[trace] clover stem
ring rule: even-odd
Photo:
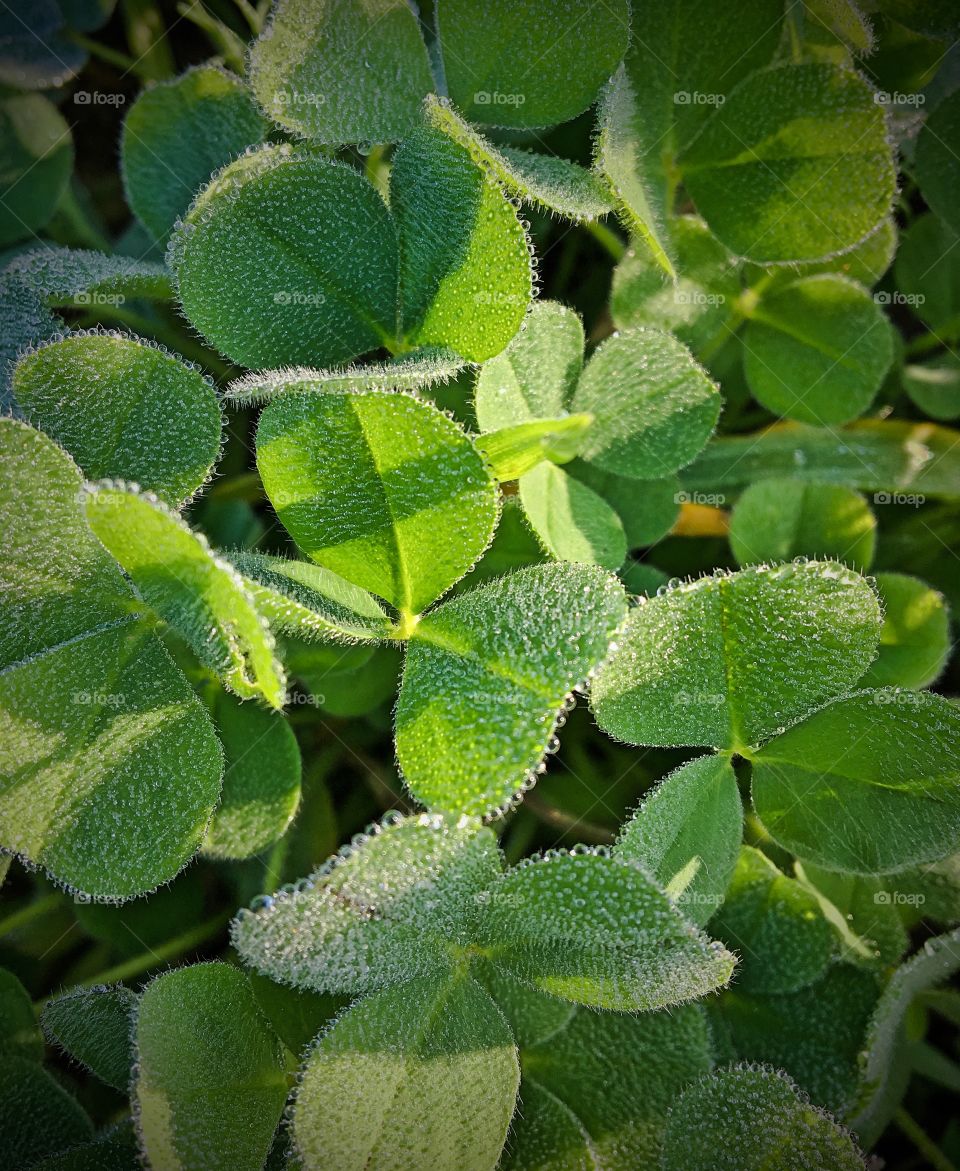
[[[420,619],[420,615],[404,609],[400,609],[399,618],[394,627],[392,633],[394,638],[404,641],[408,640],[412,635],[418,624]]]
[[[611,257],[616,262],[622,260],[627,250],[627,246],[618,235],[605,225],[597,221],[584,221],[582,225]]]
[[[6,935],[56,907],[62,901],[62,893],[54,892],[30,903],[26,906],[12,913],[0,922],[0,936]]]
[[[899,1108],[894,1115],[893,1121],[936,1171],[957,1171],[955,1164],[941,1151],[920,1126],[905,1109]]]

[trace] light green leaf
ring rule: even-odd
[[[722,403],[717,387],[680,342],[662,331],[639,327],[611,337],[598,347],[585,367],[572,399],[571,410],[591,413],[595,419],[580,455],[605,471],[639,479],[660,479],[691,461],[700,452],[716,425]]]
[[[13,93],[0,100],[0,152],[4,160],[4,170],[0,182],[0,248],[37,234],[52,216],[69,182],[73,164],[74,150],[70,128],[56,107],[43,95]]]
[[[769,561],[787,561],[799,556],[835,558],[863,572],[872,564],[876,540],[876,518],[862,495],[839,485],[816,483],[783,477],[757,481],[744,492],[733,509],[730,520],[730,544],[739,565]]]
[[[628,1171],[657,1166],[669,1108],[682,1089],[711,1069],[711,1041],[703,1012],[693,1005],[637,1015],[576,1011],[564,1028],[521,1052],[523,1072],[519,1106],[508,1143],[510,1156],[503,1167],[518,1171],[536,1167],[577,1171]]]
[[[318,363],[336,365],[393,340],[396,315],[396,238],[388,211],[373,186],[350,167],[283,146],[267,146],[230,164],[200,193],[173,236],[170,254],[185,314],[208,341],[235,362],[252,367]]]
[[[559,464],[568,462],[576,456],[592,423],[592,415],[578,414],[513,424],[484,434],[478,442],[478,446],[490,463],[492,473],[499,482],[505,483],[523,476],[546,460]]]
[[[781,65],[745,76],[678,159],[685,186],[712,231],[736,255],[765,264],[819,259],[851,249],[879,226],[891,209],[897,179],[882,106],[874,102],[871,87],[854,71],[820,64]]]
[[[414,9],[403,0],[279,0],[261,37],[254,43],[250,55],[250,84],[262,106],[274,121],[293,134],[334,146],[349,143],[385,143],[397,141],[414,128],[422,98],[434,88],[427,54]]]
[[[845,874],[798,862],[793,866],[798,879],[820,899],[824,914],[839,932],[843,958],[853,964],[883,966],[896,963],[907,949],[909,938],[900,913],[902,905],[895,905],[891,890],[887,890],[888,878]],[[902,874],[894,882],[899,887],[903,878]]]
[[[208,715],[145,621],[136,617],[139,606],[115,563],[88,531],[78,501],[83,479],[71,459],[44,436],[20,422],[0,421],[0,465],[6,474],[0,488],[6,538],[0,578],[6,601],[0,637],[0,841],[6,848],[44,867],[59,882],[112,900],[132,897],[172,878],[195,852],[219,792],[223,757]]]
[[[273,630],[305,639],[319,639],[351,642],[360,641],[369,642],[391,637],[392,624],[378,602],[366,591],[321,566],[312,563],[237,549],[225,555],[242,577],[245,588]]]
[[[839,484],[879,493],[876,503],[888,502],[893,492],[907,494],[906,503],[917,503],[918,495],[960,499],[960,432],[933,424],[890,419],[862,421],[841,430],[814,428],[799,424],[782,424],[755,435],[723,437],[712,441],[694,465],[682,474],[682,486],[693,492],[734,492],[758,479],[782,475]]]
[[[264,403],[279,395],[290,393],[359,390],[416,391],[440,383],[445,383],[466,368],[467,363],[449,350],[434,348],[414,351],[380,363],[368,363],[326,370],[298,367],[253,371],[229,384],[223,396],[226,401],[240,405]]]
[[[696,352],[720,335],[741,291],[740,279],[735,262],[697,216],[681,216],[668,221],[667,234],[676,263],[677,274],[674,282],[664,282],[662,271],[645,249],[634,245],[615,268],[611,291],[611,312],[615,324],[620,330],[639,325],[657,327],[671,332]]]
[[[542,463],[519,479],[519,495],[526,516],[547,553],[558,560],[596,564],[615,570],[623,563],[627,552],[627,543],[621,518],[606,501],[589,487],[552,463]]]
[[[245,975],[238,968],[222,963],[196,965],[163,974],[151,982],[141,995],[135,1030],[137,1057],[135,1092],[135,1119],[142,1150],[152,1166],[186,1171],[199,1166],[226,1171],[255,1171],[263,1166],[287,1097],[287,1082],[280,1056],[280,1045],[261,1014]]]
[[[374,994],[348,1009],[319,1039],[308,1055],[293,1111],[293,1133],[297,1154],[305,1171],[385,1171],[404,1167],[429,1166],[438,1171],[491,1171],[497,1165],[515,1103],[520,1074],[516,1048],[506,1022],[487,993],[469,977],[440,976],[419,980]]]
[[[960,178],[960,163],[957,156],[960,151],[960,95],[955,92],[943,100],[928,116],[919,134],[916,145],[915,168],[916,178],[928,207],[955,232],[960,232],[960,215],[957,211],[955,195]]]
[[[841,425],[859,416],[869,407],[893,361],[893,328],[881,308],[864,288],[834,273],[806,277],[770,293],[752,310],[744,336],[744,372],[756,400],[776,414],[814,425]]]
[[[31,1168],[45,1156],[52,1155],[70,1147],[93,1140],[93,1127],[91,1121],[76,1101],[50,1074],[34,1061],[20,1056],[6,1056],[0,1064],[0,1092],[4,1105],[0,1120],[0,1146],[7,1164],[12,1168]]]
[[[460,595],[421,618],[411,638],[396,715],[396,744],[399,763],[410,792],[430,807],[468,814],[483,814],[509,800],[529,782],[552,744],[560,713],[572,692],[597,667],[625,613],[625,598],[620,583],[597,567],[559,564],[526,568]]]
[[[774,839],[799,857],[833,870],[866,875],[890,872],[943,857],[955,847],[960,827],[960,711],[945,699],[928,693],[886,689],[862,693],[830,703],[759,751],[754,758],[752,794],[756,812]]]
[[[884,220],[879,227],[851,250],[821,261],[795,263],[772,269],[747,263],[743,269],[747,284],[751,286],[763,279],[767,288],[789,283],[799,278],[820,274],[838,274],[869,288],[873,287],[888,270],[898,249],[898,227],[892,214]],[[876,298],[878,304],[889,304],[889,294],[878,292]]]
[[[669,532],[675,523],[682,499],[677,479],[674,475],[658,480],[637,480],[602,470],[594,465],[578,459],[567,465],[565,470],[590,488],[614,508],[621,520],[627,539],[628,548],[632,549],[652,545]]]
[[[875,582],[885,612],[878,656],[868,669],[860,684],[865,687],[881,687],[894,686],[914,689],[929,686],[939,677],[947,662],[951,649],[949,612],[943,595],[916,578],[897,573],[876,574]]]
[[[429,99],[427,105],[427,117],[430,123],[468,150],[476,163],[494,174],[499,182],[510,192],[528,203],[576,220],[597,218],[614,209],[614,203],[602,176],[560,157],[508,146],[496,146],[481,135],[459,115],[450,103],[442,99]]]
[[[960,246],[957,233],[934,214],[927,213],[917,217],[904,234],[897,255],[894,270],[896,290],[920,319],[934,332],[956,336],[960,314],[960,258],[955,250]]]
[[[880,606],[865,579],[833,562],[812,563],[755,568],[693,580],[638,604],[593,685],[591,702],[601,728],[628,743],[651,745],[704,745],[740,750],[761,742],[859,679],[875,654],[881,623]]]
[[[480,453],[458,425],[432,405],[402,394],[360,392],[284,397],[269,406],[261,417],[257,437],[258,463],[266,491],[281,521],[309,557],[406,612],[419,613],[475,564],[492,537],[497,517],[497,489]]]
[[[366,993],[411,979],[449,972],[457,952],[470,947],[483,894],[497,879],[502,864],[495,836],[476,822],[444,820],[441,816],[426,814],[376,825],[360,842],[345,849],[297,889],[259,898],[252,909],[241,912],[233,926],[233,943],[246,963],[275,980],[320,992]]]
[[[829,967],[822,978],[800,991],[779,995],[752,994],[734,985],[721,996],[718,1015],[737,1057],[743,1061],[762,1062],[785,1072],[816,1102],[845,1119],[857,1086],[860,1056],[869,1020],[875,1008],[881,986],[876,974],[841,963]]]
[[[30,996],[15,975],[6,969],[0,968],[0,1052],[5,1056],[10,1055],[42,1061],[44,1057],[44,1042],[37,1023]]]
[[[274,656],[273,637],[235,569],[213,553],[204,537],[190,529],[181,518],[152,497],[138,494],[137,490],[107,481],[84,489],[86,517],[94,533],[127,572],[145,603],[181,635],[204,665],[216,672],[230,689],[243,698],[259,698],[277,710],[284,705],[286,692],[282,667]]]
[[[418,346],[445,345],[470,361],[483,361],[501,352],[520,328],[532,296],[532,273],[527,238],[514,208],[494,178],[473,160],[468,150],[428,124],[407,137],[396,150],[390,180],[390,201],[399,239],[400,317],[405,343]]]
[[[960,968],[960,927],[949,933],[928,939],[920,950],[897,969],[886,986],[871,1020],[863,1049],[860,1083],[855,1103],[849,1114],[849,1124],[867,1147],[873,1145],[886,1127],[907,1088],[904,1073],[907,1062],[903,1049],[905,1040],[904,1029],[906,1015],[917,994],[933,987],[953,976]]]
[[[783,874],[758,850],[744,845],[722,904],[709,929],[740,955],[736,988],[746,993],[780,994],[794,992],[811,984],[823,975],[837,951],[835,931],[822,913],[816,897],[799,882]]]
[[[12,388],[23,417],[68,449],[89,479],[114,478],[131,480],[175,507],[202,486],[219,455],[222,417],[213,386],[197,369],[156,347],[129,337],[110,334],[76,334],[53,342],[22,358],[13,371]]]
[[[788,1077],[771,1069],[739,1067],[719,1071],[688,1088],[673,1105],[668,1124],[662,1162],[663,1171],[792,1171],[797,1167],[828,1168],[832,1171],[862,1171],[866,1164],[850,1136],[836,1124],[830,1116],[806,1100]]]
[[[251,146],[262,143],[270,127],[255,106],[251,95],[241,80],[217,66],[196,67],[171,80],[151,86],[138,97],[125,117],[121,145],[121,170],[128,204],[156,241],[165,241],[175,223],[213,174]]]
[[[584,335],[582,323],[574,312],[556,302],[536,301],[520,329],[502,353],[483,364],[477,379],[475,409],[481,431],[488,432],[529,421],[560,416],[568,409],[583,363]]]
[[[440,0],[436,18],[448,92],[460,110],[472,121],[498,126],[525,127],[547,126],[574,118],[589,106],[626,51],[631,17],[626,0],[618,0],[584,9],[572,4],[545,4],[537,0],[492,0],[481,8],[467,0]]]
[[[939,421],[952,421],[960,418],[960,359],[950,350],[922,363],[905,365],[902,372],[902,384],[913,403],[928,416]]]
[[[643,869],[631,863],[598,853],[557,853],[525,861],[508,871],[489,892],[479,926],[479,938],[490,950],[491,961],[517,978],[555,996],[589,1006],[620,1011],[648,1011],[703,996],[728,982],[735,958],[688,923]]]
[[[203,847],[208,856],[234,859],[247,858],[266,848],[286,831],[299,807],[301,788],[301,758],[295,735],[283,716],[253,704],[242,704],[227,693],[219,693],[214,708],[215,721],[226,756],[221,801],[208,828]]]
[[[132,1025],[137,999],[134,993],[121,985],[110,987],[79,988],[47,1002],[42,1011],[41,1024],[48,1039],[89,1070],[99,1079],[125,1095],[129,1087],[133,1062],[132,1041]]]
[[[683,915],[700,927],[706,923],[720,906],[737,862],[742,834],[743,812],[735,775],[729,761],[719,756],[703,756],[676,769],[645,796],[642,805],[623,826],[614,851],[618,857],[643,865],[674,898]]]

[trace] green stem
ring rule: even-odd
[[[616,262],[621,261],[627,251],[627,246],[615,232],[599,221],[583,221],[581,226],[585,228],[612,258]]]
[[[233,916],[230,912],[222,912],[165,943],[104,970],[79,982],[79,986],[90,986],[115,983],[127,980],[161,966],[198,947],[220,933]]]
[[[55,892],[36,900],[0,921],[0,936],[5,935],[41,916],[58,905],[62,900],[62,896],[59,892]]]
[[[909,1115],[905,1109],[899,1108],[894,1115],[893,1121],[936,1171],[957,1171],[955,1164],[942,1152],[913,1118]]]
[[[927,354],[942,348],[949,348],[955,344],[960,328],[960,319],[953,317],[937,332],[928,332],[913,339],[907,344],[905,352],[908,357],[912,357]]]
[[[137,63],[133,57],[72,30],[68,30],[65,35],[71,42],[82,48],[92,56],[116,67],[126,73],[137,73]]]

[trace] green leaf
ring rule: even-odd
[[[348,1002],[347,998],[290,988],[254,972],[249,974],[249,980],[258,1004],[273,1029],[292,1053],[300,1054],[304,1049]]]
[[[250,51],[250,84],[260,103],[272,119],[293,135],[333,146],[349,143],[385,143],[398,141],[414,128],[422,99],[433,89],[429,60],[414,9],[403,0],[340,0],[321,5],[309,0],[282,0],[274,6],[270,22]]]
[[[389,214],[375,188],[350,167],[283,146],[267,146],[230,164],[200,193],[173,236],[170,254],[185,314],[210,343],[236,363],[254,368],[284,364],[338,364],[393,340],[396,314],[396,240]]]
[[[903,1048],[905,1040],[904,1029],[907,1012],[917,995],[952,977],[960,968],[960,927],[950,933],[928,939],[922,948],[897,969],[886,986],[871,1020],[863,1048],[860,1083],[855,1103],[849,1114],[849,1124],[867,1147],[873,1145],[886,1127],[907,1087],[903,1074],[907,1063]]]
[[[670,242],[664,224],[670,208],[669,194],[663,191],[660,174],[648,175],[643,140],[638,132],[643,116],[638,95],[628,66],[622,65],[605,86],[599,109],[595,157],[595,165],[606,177],[617,200],[620,216],[629,233],[642,243],[648,254],[654,271],[675,281],[677,275]]]
[[[278,399],[262,413],[257,436],[257,458],[265,489],[282,523],[309,557],[406,612],[417,613],[430,604],[474,564],[492,538],[497,516],[497,488],[479,452],[459,426],[432,405],[402,394],[360,392],[295,396]]]
[[[295,735],[283,716],[251,704],[242,704],[227,693],[219,693],[214,708],[215,722],[226,755],[221,801],[208,828],[203,847],[205,853],[212,857],[237,859],[250,857],[280,838],[292,821],[299,807],[301,788],[301,758]]]
[[[0,1119],[0,1147],[10,1168],[30,1168],[42,1158],[91,1140],[94,1136],[92,1123],[80,1106],[54,1078],[32,1059],[10,1055],[0,1062],[0,1096],[5,1104]]]
[[[244,973],[222,962],[183,968],[158,976],[142,992],[136,1020],[137,1061],[135,1091],[135,1118],[142,1149],[151,1165],[173,1169],[203,1167],[241,1171],[262,1169],[287,1097],[287,1083],[279,1053],[279,1043],[262,1016]]]
[[[871,87],[855,71],[818,64],[782,65],[746,76],[727,97],[679,159],[684,185],[713,232],[734,254],[763,264],[816,260],[851,249],[877,228],[891,210],[897,178],[882,106],[874,101]]]
[[[308,562],[263,554],[253,551],[236,550],[226,554],[228,560],[242,576],[245,588],[273,630],[305,639],[329,639],[348,642],[370,642],[390,637],[392,629],[390,621],[380,605],[369,593],[321,566]]]
[[[520,329],[502,353],[483,364],[477,378],[475,408],[481,431],[488,432],[534,420],[555,418],[566,413],[582,368],[584,343],[583,327],[579,317],[570,309],[551,301],[536,301]]]
[[[845,1117],[855,1093],[859,1075],[859,1059],[870,1017],[876,1007],[880,986],[875,974],[843,964],[833,964],[822,978],[798,992],[780,995],[756,995],[734,986],[722,995],[719,1016],[739,1060],[765,1063],[786,1072],[812,1099],[841,1117]]]
[[[139,494],[136,490],[106,481],[99,485],[88,485],[84,493],[87,520],[95,534],[123,567],[147,605],[183,637],[202,663],[219,675],[227,686],[242,698],[257,697],[278,710],[285,702],[285,680],[282,667],[275,658],[271,633],[234,568],[214,554],[205,539],[154,497]]]
[[[387,820],[342,852],[294,890],[261,897],[234,921],[232,942],[245,962],[273,979],[318,992],[360,994],[409,980],[449,972],[456,952],[470,947],[482,894],[495,882],[502,864],[494,835],[476,823],[448,821],[437,815],[423,815]]]
[[[518,980],[487,958],[479,957],[475,960],[472,974],[488,991],[505,1017],[518,1046],[523,1050],[545,1041],[557,1034],[571,1021],[578,1008],[573,1003],[545,994]]]
[[[429,807],[467,814],[482,814],[508,801],[534,778],[545,753],[552,749],[558,718],[572,691],[583,682],[605,656],[610,639],[625,615],[625,599],[621,585],[597,567],[557,564],[523,569],[458,596],[423,617],[412,634],[396,714],[396,754],[408,788]]]
[[[954,250],[960,243],[956,232],[935,215],[928,213],[917,217],[904,234],[897,254],[894,272],[898,292],[917,316],[934,332],[956,336],[960,311],[960,259]],[[895,298],[887,294],[891,301]]]
[[[743,824],[743,812],[735,775],[729,761],[719,756],[704,756],[682,765],[646,794],[642,804],[621,830],[614,853],[620,858],[643,865],[674,898],[678,907],[690,921],[702,927],[721,905],[739,855]]]
[[[652,745],[703,745],[741,750],[765,740],[830,697],[857,681],[875,654],[882,619],[877,598],[863,577],[832,562],[750,568],[734,574],[719,573],[682,584],[638,605],[592,686],[592,705],[601,728],[628,743]]]
[[[5,847],[43,867],[59,882],[108,899],[130,898],[172,878],[196,851],[220,789],[222,754],[207,713],[144,620],[136,619],[138,604],[115,563],[87,529],[78,502],[83,479],[71,459],[44,436],[20,422],[0,421],[0,465],[6,473],[0,491],[6,539],[0,574],[7,600],[0,632],[0,840]]]
[[[566,466],[565,470],[590,488],[610,504],[620,517],[630,549],[653,545],[668,533],[675,523],[682,499],[677,479],[674,475],[658,480],[637,480],[602,470],[594,465],[578,459]]]
[[[254,145],[262,143],[269,128],[242,81],[219,67],[208,65],[194,68],[169,81],[164,81],[145,90],[132,105],[124,121],[121,148],[121,170],[128,204],[156,241],[166,240],[177,219],[184,214],[198,191],[207,184],[212,174]]]
[[[61,248],[44,245],[13,259],[5,270],[7,276],[15,278],[49,305],[75,309],[98,304],[124,303],[120,297],[167,301],[172,295],[171,277],[164,265],[123,255],[110,255],[86,249]]]
[[[620,329],[643,325],[662,328],[674,334],[696,353],[722,333],[741,291],[740,280],[736,265],[722,245],[712,235],[702,220],[694,216],[681,216],[669,221],[667,232],[672,254],[676,259],[677,276],[674,282],[664,282],[662,271],[646,250],[634,244],[614,270],[610,306],[615,325]]]
[[[477,444],[490,462],[492,474],[502,483],[517,479],[535,468],[545,460],[558,464],[568,462],[577,454],[592,423],[592,415],[578,414],[551,419],[541,419],[510,425],[485,434]]]
[[[137,999],[134,993],[121,985],[110,987],[79,988],[47,1002],[42,1011],[41,1024],[48,1039],[104,1082],[126,1095],[130,1083],[133,1062],[132,1041],[132,1025]]]
[[[732,512],[730,520],[730,544],[739,565],[768,561],[787,561],[799,556],[835,558],[863,572],[872,564],[876,540],[876,518],[862,495],[839,485],[817,483],[783,477],[757,481],[742,494]]]
[[[875,503],[889,503],[891,493],[907,494],[903,503],[917,503],[919,498],[930,496],[960,499],[960,432],[930,423],[878,419],[860,422],[840,430],[785,423],[755,435],[731,436],[713,440],[698,459],[682,476],[681,485],[692,492],[734,492],[758,479],[788,475],[807,480],[835,483],[878,493]]]
[[[469,151],[429,124],[414,131],[396,150],[390,177],[390,201],[399,239],[400,317],[405,344],[418,346],[445,345],[470,361],[481,362],[501,352],[519,330],[532,296],[532,271],[527,239],[514,207],[495,179],[474,161]]]
[[[534,206],[577,220],[599,218],[614,209],[614,203],[602,176],[565,159],[510,146],[496,146],[477,132],[470,124],[460,117],[450,103],[441,99],[428,99],[427,116],[430,123],[469,151],[475,162],[492,173],[508,191]]]
[[[668,1124],[662,1162],[663,1171],[786,1171],[803,1166],[828,1168],[832,1171],[862,1171],[866,1164],[851,1137],[836,1124],[830,1116],[804,1099],[788,1077],[770,1069],[741,1067],[718,1071],[687,1089],[674,1104]]]
[[[31,1165],[31,1171],[135,1171],[140,1165],[136,1137],[132,1122],[129,1118],[100,1133],[94,1141],[81,1143],[57,1154],[48,1156],[37,1163]]]
[[[363,364],[327,370],[300,367],[253,371],[229,384],[223,396],[226,401],[239,405],[264,403],[279,395],[314,391],[399,390],[417,391],[454,377],[466,367],[467,363],[451,351],[438,348],[427,348],[396,356],[387,362]]]
[[[44,1059],[44,1041],[38,1028],[30,996],[15,975],[6,969],[0,967],[0,1053],[40,1061]]]
[[[72,172],[74,151],[70,128],[56,107],[46,98],[38,94],[11,94],[0,100],[0,152],[4,160],[4,170],[0,182],[0,248],[37,234],[49,221],[66,189]]]
[[[914,689],[929,686],[940,676],[949,658],[951,646],[948,608],[942,595],[916,578],[897,573],[876,574],[875,583],[885,611],[878,656],[868,669],[860,684],[865,687],[901,687]]]
[[[879,227],[851,250],[821,261],[797,263],[774,269],[750,264],[744,265],[744,275],[750,287],[762,280],[767,288],[792,282],[797,279],[819,274],[838,274],[869,288],[873,287],[888,270],[898,249],[898,227],[892,214],[882,222]],[[874,296],[878,304],[890,304],[890,294],[879,292]]]
[[[521,1052],[523,1074],[519,1105],[508,1142],[510,1156],[503,1166],[514,1171],[534,1167],[628,1171],[657,1166],[670,1105],[684,1088],[711,1069],[711,1043],[704,1014],[697,1006],[678,1006],[668,1011],[630,1015],[577,1010],[563,1028]]]
[[[589,487],[552,463],[546,462],[522,475],[519,481],[519,495],[525,514],[546,552],[556,560],[596,564],[615,570],[623,563],[627,552],[626,538],[620,517],[606,501]]]
[[[54,0],[35,0],[29,7],[7,8],[0,15],[0,41],[3,45],[3,54],[0,60],[0,82],[5,87],[24,90],[42,90],[60,87],[82,69],[87,54],[67,38],[63,20],[67,10],[66,3],[59,3]]]
[[[616,68],[627,48],[631,14],[626,0],[614,0],[584,12],[575,6],[543,4],[540,0],[493,0],[483,8],[464,0],[442,0],[438,6],[437,23],[446,80],[451,98],[469,120],[497,126],[540,127],[566,121],[583,112],[594,100],[602,84]]]
[[[55,341],[22,358],[13,371],[12,389],[24,417],[67,449],[90,480],[108,477],[131,480],[175,507],[192,494],[206,481],[219,454],[222,416],[213,387],[198,370],[154,346],[127,337],[110,334],[77,334]]]
[[[801,858],[834,870],[867,875],[887,872],[943,857],[954,848],[960,828],[960,712],[945,699],[928,693],[887,689],[861,693],[829,704],[761,749],[754,758],[752,793],[755,810],[774,839]]]
[[[820,900],[823,913],[839,931],[843,958],[851,963],[883,966],[896,963],[907,949],[910,940],[899,911],[887,889],[888,878],[844,874],[825,870],[819,867],[794,863],[796,875]],[[902,873],[896,880],[898,888],[903,878]]]
[[[597,853],[554,853],[520,863],[500,878],[483,903],[478,935],[493,962],[517,978],[550,994],[596,1008],[636,1012],[673,1005],[707,994],[729,981],[735,958],[688,923],[643,869],[631,863]]]
[[[719,417],[721,401],[717,387],[681,343],[667,333],[640,327],[612,336],[598,347],[583,370],[571,403],[571,409],[592,414],[595,418],[580,455],[605,471],[644,480],[659,479],[692,461],[706,443]]]
[[[822,913],[816,897],[797,881],[784,875],[759,850],[744,846],[723,903],[709,928],[742,958],[737,974],[737,989],[747,993],[775,994],[795,992],[811,984],[823,975],[837,950],[834,930]]]
[[[939,421],[952,421],[960,418],[960,358],[948,350],[923,363],[904,366],[901,377],[903,386],[912,401],[926,415]]]
[[[960,178],[960,165],[956,156],[960,150],[960,96],[955,92],[944,99],[928,116],[919,134],[916,145],[915,168],[916,178],[927,205],[955,232],[960,232],[960,216],[957,212],[955,194]]]
[[[752,310],[744,336],[744,371],[756,400],[776,414],[810,424],[839,425],[858,417],[870,406],[893,361],[893,329],[885,314],[866,289],[834,273],[806,277],[762,297],[757,307]]]
[[[340,1171],[384,1171],[388,1168],[430,1166],[439,1171],[491,1171],[497,1164],[514,1107],[520,1074],[516,1048],[506,1023],[487,993],[472,978],[442,976],[422,979],[376,993],[348,1009],[318,1040],[307,1057],[293,1112],[293,1137],[300,1163],[308,1171],[335,1167]]]

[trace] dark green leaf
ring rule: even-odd
[[[77,989],[47,1002],[42,1010],[41,1023],[49,1040],[60,1047],[72,1058],[87,1068],[102,1081],[125,1094],[130,1084],[133,1061],[132,1023],[138,997],[122,985]]]

